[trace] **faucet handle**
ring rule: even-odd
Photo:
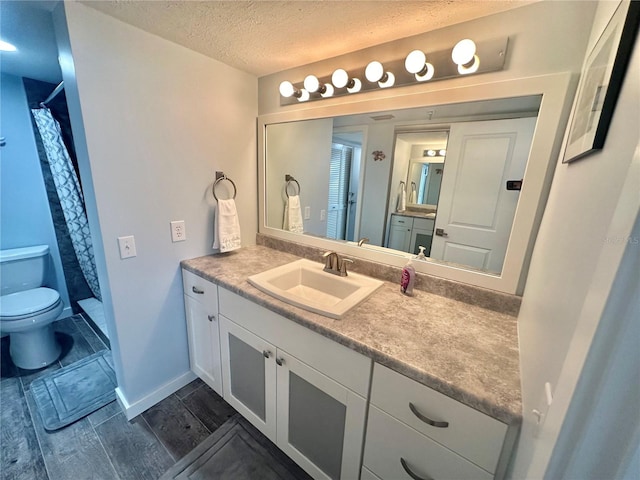
[[[351,259],[347,258],[342,258],[342,260],[340,268],[340,275],[343,276],[347,276],[347,263],[349,263],[353,264],[355,262]]]
[[[332,251],[327,251],[321,256],[326,259],[325,260],[325,270],[333,268],[332,261],[333,256],[337,256],[336,252]]]

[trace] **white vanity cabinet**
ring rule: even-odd
[[[372,361],[366,357],[223,288],[219,288],[219,302],[224,398],[315,479],[359,479],[368,393]]]
[[[182,274],[188,338],[190,364],[191,370],[215,391],[222,396],[222,375],[220,351],[220,343],[218,321],[218,290],[216,285],[188,271],[183,269]]]
[[[418,246],[424,246],[426,250],[425,253],[428,257],[430,249],[434,230],[434,219],[430,218],[425,218],[393,213],[391,217],[388,248],[416,254],[419,252]]]
[[[480,480],[501,477],[503,469],[499,465],[508,429],[507,425],[376,363],[374,369],[363,466],[363,478],[378,478],[385,480],[454,478],[460,480]]]

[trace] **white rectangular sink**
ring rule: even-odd
[[[339,319],[348,311],[366,299],[383,284],[383,282],[360,274],[350,273],[345,278],[325,272],[322,264],[305,259],[301,259],[248,277],[249,283],[266,293],[285,302],[313,312],[333,318]]]

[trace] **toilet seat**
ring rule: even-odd
[[[52,289],[44,287],[37,288],[0,296],[0,319],[3,321],[15,321],[42,314],[55,309],[61,301],[59,293]]]

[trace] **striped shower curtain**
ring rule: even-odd
[[[101,301],[100,287],[98,281],[90,232],[84,206],[84,200],[78,179],[67,150],[63,142],[59,123],[53,117],[50,110],[46,107],[31,110],[43,143],[49,165],[68,229],[73,247],[81,269],[89,287],[96,298]]]

